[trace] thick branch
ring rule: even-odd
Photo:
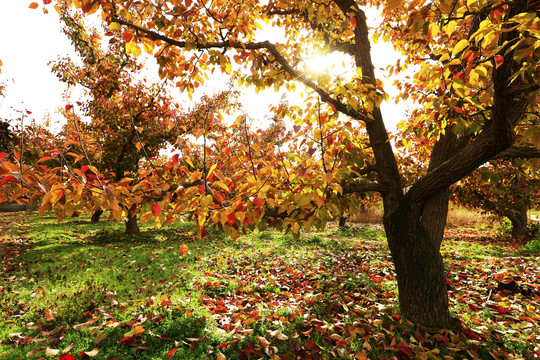
[[[494,156],[491,160],[506,159],[518,158],[529,159],[535,159],[540,158],[540,149],[533,147],[523,147],[513,146],[501,152]]]
[[[370,192],[376,192],[383,193],[388,191],[388,188],[382,184],[369,182],[371,183],[351,183],[343,185],[342,184],[343,194],[363,193]]]
[[[338,111],[354,119],[368,123],[373,121],[368,116],[366,112],[352,109],[337,99],[332,97],[323,89],[301,72],[293,68],[286,58],[282,55],[274,44],[268,41],[243,43],[238,41],[224,41],[220,42],[212,42],[189,44],[199,50],[217,48],[225,49],[232,48],[240,50],[266,50],[274,57],[274,61],[286,72],[293,78],[298,80],[308,87],[312,89],[320,96],[321,100],[331,105]],[[143,34],[153,40],[160,40],[172,45],[184,48],[189,45],[186,41],[178,41],[131,23],[117,16],[113,16],[112,21],[129,27]]]

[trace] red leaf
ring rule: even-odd
[[[495,55],[494,58],[496,64],[496,68],[498,68],[504,63],[504,59],[503,56],[499,55]]]
[[[53,1],[51,0],[43,0],[44,5],[47,5],[51,3]]]
[[[188,246],[184,244],[183,244],[181,245],[180,246],[180,252],[182,256],[185,256],[187,254],[188,250]]]
[[[167,359],[169,359],[175,355],[175,353],[179,350],[176,348],[171,349],[166,355]]]
[[[151,210],[153,215],[155,219],[161,214],[161,206],[159,204],[155,203],[151,205]]]
[[[132,39],[134,35],[134,32],[132,31],[127,30],[123,32],[122,36],[125,42],[130,42]]]
[[[478,310],[478,308],[473,304],[468,304],[469,308],[474,311],[477,312]]]
[[[0,185],[4,185],[6,183],[11,180],[15,180],[16,183],[17,179],[14,176],[10,175],[5,177],[0,181]]]
[[[118,342],[122,343],[124,345],[134,347],[135,345],[135,339],[133,337],[129,336],[128,337],[124,337],[119,340]]]
[[[410,356],[412,352],[411,351],[407,343],[402,341],[396,347],[398,350],[404,353],[408,356]]]
[[[8,156],[8,154],[4,152],[0,152],[0,160]]]
[[[258,210],[262,210],[264,205],[264,201],[260,198],[259,197],[255,197],[253,201],[253,203],[260,209]]]
[[[356,28],[357,24],[356,19],[354,16],[350,16],[350,20],[354,28]]]
[[[58,360],[76,360],[77,358],[75,356],[68,354],[62,354],[60,355]]]
[[[71,104],[67,104],[65,107],[65,110],[68,111],[71,109],[72,109],[73,106]]]
[[[168,301],[163,301],[159,304],[162,306],[168,306],[172,305],[172,302],[167,300]]]
[[[227,221],[230,226],[231,224],[231,226],[235,224],[236,220],[235,215],[234,213],[230,213],[232,214],[228,214],[228,221]]]

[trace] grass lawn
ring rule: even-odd
[[[496,238],[494,230],[453,229],[447,233],[443,251],[448,270],[448,284],[452,313],[462,321],[457,330],[427,330],[400,318],[393,267],[382,229],[375,227],[329,228],[323,233],[304,234],[300,240],[275,232],[253,233],[234,241],[218,232],[209,232],[204,240],[198,240],[190,232],[190,225],[181,223],[159,230],[145,227],[140,236],[123,235],[123,225],[105,221],[96,225],[81,217],[59,223],[51,214],[40,217],[32,213],[0,214],[0,358],[5,359],[314,359],[521,359],[540,358],[540,258],[537,248]],[[189,250],[184,256],[181,245],[187,245]]]

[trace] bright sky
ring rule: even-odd
[[[28,116],[39,121],[49,113],[54,121],[62,118],[56,110],[66,103],[62,96],[66,87],[55,78],[47,64],[61,56],[72,54],[71,45],[66,36],[61,33],[61,27],[57,14],[53,8],[49,6],[50,12],[46,15],[39,9],[34,10],[28,8],[30,1],[22,0],[0,0],[0,59],[3,63],[0,76],[0,84],[8,85],[4,98],[0,97],[0,118],[7,119],[20,118],[20,111],[29,110],[33,113]],[[396,125],[405,115],[403,106],[395,105],[392,100],[395,90],[390,88],[392,80],[384,80],[386,89],[390,96],[390,103],[384,103],[382,108],[389,130],[394,130]],[[269,99],[274,91],[268,91],[263,94],[247,96],[248,109],[254,117],[263,116],[267,105],[274,101],[279,101],[279,94],[276,100]],[[389,44],[373,45],[372,57],[377,67],[384,67],[388,64],[394,64],[397,57]]]

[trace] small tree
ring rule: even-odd
[[[538,208],[540,204],[540,172],[528,163],[507,160],[492,162],[480,168],[467,177],[463,179],[452,187],[452,201],[464,206],[479,208],[489,213],[508,218],[512,225],[512,237],[518,237],[523,235],[527,232],[528,218],[528,210]]]

